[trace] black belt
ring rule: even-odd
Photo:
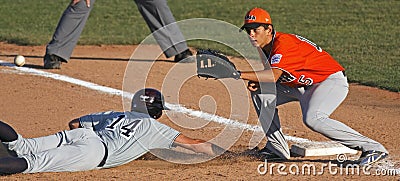
[[[102,141],[105,151],[105,152],[104,156],[102,160],[97,167],[103,167],[105,165],[108,155],[108,150],[106,144],[103,142]]]

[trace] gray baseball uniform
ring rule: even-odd
[[[139,10],[151,31],[154,32],[154,36],[164,53],[168,58],[176,55],[188,49],[186,42],[177,24],[174,24],[175,20],[167,4],[166,0],[135,0]],[[82,0],[73,6],[69,5],[62,15],[52,39],[46,47],[46,54],[54,54],[68,61],[76,45],[95,2],[95,0],[91,0],[91,6],[88,8],[85,1]],[[161,28],[168,25],[167,28]]]
[[[15,151],[18,156],[27,160],[28,168],[23,173],[47,172],[80,171],[113,167],[127,163],[143,155],[151,149],[160,148],[171,148],[173,142],[180,133],[172,128],[160,123],[146,114],[134,112],[103,112],[84,116],[79,119],[84,128],[80,128],[72,130],[64,131],[48,136],[36,138],[24,138],[18,134],[18,139],[12,142],[5,143],[9,149]],[[105,161],[101,168],[98,164]]]
[[[348,92],[348,87],[347,78],[340,72],[331,75],[323,82],[311,86],[298,88],[276,83],[276,97],[274,92],[269,95],[267,91],[260,94],[260,91],[252,92],[252,99],[259,117],[260,122],[266,134],[268,141],[265,147],[269,150],[283,158],[290,159],[290,151],[281,128],[278,112],[274,105],[278,106],[293,101],[299,101],[302,111],[304,123],[313,130],[320,133],[329,138],[351,148],[364,151],[371,150],[375,150],[387,153],[389,152],[379,143],[363,135],[342,123],[329,117],[333,112],[343,101],[346,97]],[[265,87],[274,87],[270,85],[261,85]]]
[[[149,117],[149,115],[135,112],[125,112],[125,114],[117,112],[106,112],[85,116],[80,118],[81,125],[86,128],[93,128],[95,131],[102,139],[107,146],[109,154],[106,162],[103,168],[113,167],[127,163],[141,156],[146,153],[151,149],[162,148],[171,148],[172,144],[177,136],[181,133]]]

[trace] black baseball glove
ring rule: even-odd
[[[231,62],[229,60],[226,56],[214,50],[209,50],[211,49],[205,50],[201,49],[197,51],[196,59],[197,63],[197,74],[199,77],[210,78],[220,79],[223,78],[230,78],[239,79],[240,77],[240,72],[236,69],[235,65]]]

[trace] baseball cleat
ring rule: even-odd
[[[186,61],[183,61],[187,63],[194,62],[194,58],[190,56],[192,56],[193,55],[191,51],[188,49],[184,51],[176,55],[175,54],[174,61],[175,62],[180,62],[180,61],[185,59],[188,58]]]
[[[260,150],[256,146],[255,148],[248,150],[242,153],[241,155],[246,156],[254,157],[260,160],[272,160],[276,161],[281,160],[286,160],[273,153],[265,148],[264,148]]]
[[[261,158],[265,160],[265,159],[268,160],[287,160],[283,158],[282,158],[276,154],[272,152],[266,148],[264,147],[263,149],[259,150],[258,154],[259,154]]]
[[[44,57],[44,68],[47,69],[60,69],[61,67],[61,63],[63,62],[67,62],[67,61],[60,57],[56,55],[53,54],[49,55],[51,54],[46,54]]]
[[[387,153],[373,150],[370,150],[368,151],[363,152],[358,160],[359,165],[363,166],[372,164],[377,162],[383,159],[389,155]]]

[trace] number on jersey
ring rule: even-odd
[[[132,136],[135,131],[135,130],[139,124],[142,120],[140,120],[140,119],[129,122],[128,123],[128,124],[117,126],[116,126],[120,121],[125,119],[125,115],[121,114],[123,115],[120,115],[116,118],[113,119],[112,123],[108,126],[105,128],[110,130],[119,129],[120,129],[120,132],[121,136],[127,139],[129,139],[131,135]]]
[[[317,51],[322,52],[322,48],[321,48],[316,44],[309,40],[301,36],[297,35],[295,35],[298,39],[307,43],[315,47]]]

